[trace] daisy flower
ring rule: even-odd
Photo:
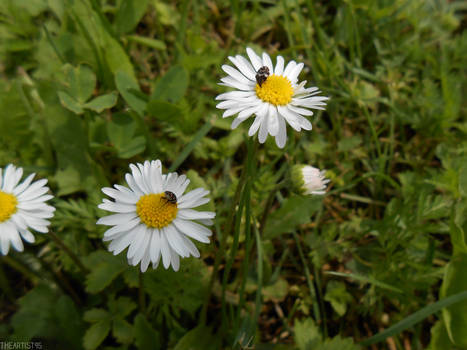
[[[306,81],[298,82],[298,76],[305,64],[291,61],[285,66],[283,56],[277,56],[275,68],[270,57],[266,52],[260,57],[250,48],[246,48],[249,60],[240,55],[228,58],[237,68],[227,65],[221,67],[228,76],[222,78],[220,85],[231,87],[237,90],[217,95],[216,100],[222,100],[216,107],[220,109],[224,109],[223,118],[238,114],[231,126],[233,130],[241,123],[253,115],[257,115],[248,131],[249,136],[253,136],[259,130],[258,138],[260,143],[264,143],[268,134],[275,137],[276,144],[280,148],[284,147],[287,139],[286,122],[296,131],[312,129],[312,124],[306,117],[314,114],[308,109],[323,109],[329,97],[317,96],[320,92],[317,87],[305,88]]]
[[[103,240],[111,242],[108,248],[115,256],[128,247],[127,256],[130,265],[135,266],[141,262],[140,268],[142,272],[146,271],[151,261],[153,268],[157,268],[161,259],[163,264],[166,269],[171,265],[176,272],[180,265],[180,257],[200,256],[199,251],[190,238],[208,244],[212,231],[203,225],[212,225],[216,213],[207,211],[198,211],[191,209],[209,202],[209,198],[204,197],[210,193],[201,187],[184,194],[189,182],[185,175],[180,176],[176,173],[162,174],[162,166],[160,160],[142,163],[130,164],[131,173],[126,173],[125,178],[129,188],[115,184],[113,188],[102,188],[103,192],[114,200],[103,199],[103,203],[97,206],[101,209],[116,213],[99,219],[97,224],[113,226],[105,232]]]
[[[47,219],[53,217],[55,208],[45,203],[54,196],[45,193],[50,189],[46,186],[47,180],[43,179],[33,182],[34,173],[28,176],[23,182],[19,183],[23,174],[23,169],[10,164],[4,169],[0,168],[0,250],[3,255],[7,255],[11,244],[15,250],[22,252],[24,248],[22,239],[29,243],[35,242],[35,237],[28,229],[32,229],[41,233],[47,233],[50,223]]]
[[[311,166],[305,165],[294,165],[292,168],[292,180],[296,188],[300,193],[308,195],[312,194],[317,195],[321,195],[325,194],[326,185],[331,181],[325,178],[326,169],[321,171],[317,168]]]

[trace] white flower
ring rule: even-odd
[[[29,175],[23,182],[19,184],[23,174],[23,169],[9,164],[5,169],[4,174],[2,168],[0,168],[0,250],[3,255],[7,255],[11,244],[18,251],[23,251],[24,247],[22,242],[22,238],[27,242],[31,243],[35,242],[35,237],[29,230],[30,228],[41,233],[47,233],[50,223],[47,219],[53,217],[55,208],[44,203],[54,196],[45,193],[50,189],[45,186],[48,180],[42,179],[32,183],[35,173]]]
[[[250,47],[246,49],[250,61],[240,55],[228,58],[235,65],[237,69],[225,64],[221,67],[229,76],[222,78],[220,85],[231,87],[238,90],[217,95],[216,100],[223,100],[216,107],[220,109],[224,109],[223,118],[238,114],[231,126],[233,130],[241,123],[251,116],[256,115],[255,119],[249,129],[248,135],[252,136],[259,130],[259,142],[264,143],[268,134],[274,136],[278,147],[283,148],[287,139],[286,122],[296,131],[313,129],[310,121],[304,117],[314,115],[308,108],[323,109],[329,97],[315,96],[321,92],[317,87],[305,88],[306,81],[298,82],[298,75],[304,67],[303,63],[298,63],[291,61],[284,67],[284,58],[278,55],[276,64],[274,68],[270,56],[264,52],[261,59]]]
[[[294,165],[292,169],[292,180],[294,184],[296,189],[301,193],[308,195],[313,194],[317,195],[321,195],[325,194],[326,185],[331,181],[325,178],[326,169],[321,171],[317,168],[311,166],[305,165]]]
[[[141,271],[145,272],[151,261],[153,268],[157,268],[161,257],[163,265],[166,269],[171,265],[176,272],[180,265],[179,257],[200,256],[198,249],[188,237],[207,244],[212,231],[202,225],[212,225],[216,213],[207,211],[198,211],[191,209],[209,202],[209,198],[204,197],[210,193],[201,187],[184,194],[189,182],[185,175],[178,176],[177,173],[162,174],[162,166],[160,160],[142,163],[130,164],[132,173],[126,173],[125,178],[129,188],[114,184],[115,189],[111,188],[102,188],[103,192],[116,201],[104,199],[98,208],[117,213],[100,219],[96,224],[114,226],[104,233],[103,241],[112,241],[108,248],[115,256],[128,247],[127,257],[130,264],[134,266],[141,262]]]

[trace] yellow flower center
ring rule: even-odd
[[[7,193],[0,191],[0,222],[3,222],[9,219],[17,210],[16,205],[17,205],[17,201],[16,197],[12,194]]]
[[[292,97],[294,92],[290,81],[286,77],[274,75],[270,75],[264,83],[260,87],[257,83],[255,89],[258,98],[264,101],[270,103],[274,105],[286,105],[291,102]]]
[[[141,196],[139,200],[136,204],[136,211],[142,222],[146,224],[148,227],[155,228],[162,228],[167,226],[175,219],[178,209],[176,203],[172,203],[167,200],[164,193],[160,193],[156,194],[149,194]]]

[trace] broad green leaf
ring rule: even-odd
[[[149,295],[153,304],[158,306],[167,305],[173,310],[183,310],[191,315],[195,313],[202,304],[204,300],[199,296],[205,295],[208,282],[209,273],[203,261],[199,259],[182,259],[179,271],[175,273],[171,270],[160,269],[148,271],[143,275],[145,290]],[[188,284],[191,288],[185,288]]]
[[[462,197],[467,198],[467,164],[465,164],[460,168],[459,173],[459,192]]]
[[[208,327],[201,325],[191,330],[184,335],[179,341],[174,348],[174,350],[215,350],[219,349],[219,339],[213,335],[211,329]]]
[[[453,349],[454,347],[450,340],[443,320],[438,320],[435,325],[431,329],[431,340],[427,350],[440,350]]]
[[[81,190],[88,191],[88,194],[93,195],[96,187],[102,187],[106,185],[107,181],[100,166],[93,161],[88,152],[88,141],[83,120],[57,105],[47,105],[43,112],[48,128],[51,143],[56,153],[58,168],[55,178],[58,184],[58,190],[57,195],[65,195]]]
[[[89,310],[84,313],[83,318],[85,321],[94,323],[97,322],[101,321],[110,320],[111,316],[108,311],[107,311],[103,309],[98,309],[94,308],[94,309]]]
[[[452,209],[451,217],[450,222],[450,230],[451,242],[453,246],[454,254],[459,253],[467,254],[467,200],[461,198]]]
[[[443,309],[443,317],[449,337],[453,344],[462,348],[467,348],[467,300],[465,300]],[[453,256],[450,262],[447,266],[442,286],[441,285],[440,297],[444,298],[467,290],[467,254],[463,253],[458,253]]]
[[[134,323],[134,334],[136,346],[140,349],[149,349],[160,350],[160,336],[158,332],[154,330],[150,323],[146,319],[142,314],[138,314],[135,318]]]
[[[362,140],[360,136],[351,136],[353,137],[345,138],[341,139],[338,143],[338,151],[345,152],[352,150],[358,147],[362,142]]]
[[[178,124],[182,122],[182,109],[175,105],[171,103],[162,100],[158,100],[152,99],[148,104],[147,108],[148,114],[152,116],[158,120],[172,123],[176,123]]]
[[[112,116],[112,121],[107,123],[107,133],[110,140],[117,151],[119,157],[124,159],[129,158],[144,151],[146,144],[146,139],[142,136],[133,136],[136,129],[137,125],[133,118],[127,114],[121,113],[117,113]]]
[[[52,292],[49,288],[43,285],[40,285],[30,291],[24,296],[19,299],[19,309],[12,318],[11,323],[17,336],[22,337],[26,342],[37,335],[45,336],[50,335],[52,330],[47,328],[52,325],[51,324],[52,315],[54,304],[56,300],[56,294]]]
[[[118,154],[119,158],[126,159],[130,158],[136,155],[141,153],[145,150],[146,146],[146,141],[145,137],[141,136],[136,136],[127,143],[124,148],[122,148],[118,150]]]
[[[151,100],[158,100],[167,101],[171,102],[176,103],[183,97],[188,87],[189,81],[189,74],[182,66],[176,65],[171,67],[167,73],[155,84],[154,90],[151,96]]]
[[[295,342],[300,350],[310,350],[315,348],[321,341],[321,336],[318,328],[314,322],[312,318],[307,318],[302,321],[297,319],[294,324],[294,338]]]
[[[68,93],[80,104],[84,104],[91,96],[94,90],[96,83],[96,77],[94,73],[91,68],[85,65],[80,65],[77,67],[73,67],[69,64],[65,65],[65,69],[67,80]]]
[[[279,278],[274,284],[267,286],[266,286],[262,288],[262,293],[265,301],[272,301],[279,302],[284,300],[284,299],[287,295],[289,290],[289,286],[287,282],[284,278]]]
[[[85,108],[90,109],[95,111],[99,113],[103,111],[104,109],[108,109],[111,108],[116,105],[118,97],[118,94],[114,92],[108,94],[99,96],[95,98],[82,106]]]
[[[109,308],[114,316],[118,316],[119,318],[123,318],[125,317],[133,311],[136,307],[136,303],[131,299],[127,297],[120,297],[116,300],[110,299],[108,303]]]
[[[99,346],[107,336],[110,330],[111,325],[110,321],[99,321],[101,322],[94,323],[86,332],[83,339],[83,345],[86,350],[93,350],[99,347]]]
[[[352,339],[348,338],[342,338],[339,336],[337,336],[331,339],[328,339],[323,343],[320,346],[312,348],[309,348],[309,350],[359,350],[362,348],[354,343]]]
[[[282,234],[291,232],[291,231],[296,229],[301,224],[309,223],[312,214],[320,208],[322,199],[318,197],[306,196],[299,196],[293,195],[285,200],[279,209],[271,214],[267,222],[265,230],[265,238],[270,239]]]
[[[92,253],[85,259],[84,264],[90,269],[90,273],[86,277],[86,290],[90,293],[97,293],[101,291],[111,283],[117,276],[128,268],[126,261],[120,257],[113,256],[112,254],[101,250]]]
[[[125,37],[130,41],[132,41],[145,46],[153,48],[157,50],[166,50],[166,46],[164,41],[159,40],[147,37],[140,36],[136,35],[129,35]]]
[[[119,7],[115,17],[115,24],[117,35],[124,34],[133,30],[136,26],[144,14],[148,4],[149,0],[140,0],[136,1],[132,0],[122,0]]]
[[[61,103],[64,107],[73,112],[77,114],[82,114],[84,111],[81,104],[68,94],[67,93],[62,91],[58,91],[58,95]]]
[[[120,71],[125,72],[128,77],[134,82],[136,83],[137,80],[135,74],[133,66],[127,54],[118,41],[111,37],[112,36],[107,35],[105,39],[105,58],[109,67],[111,72],[115,75]]]
[[[337,281],[332,281],[332,280],[328,282],[326,287],[326,291],[324,299],[330,303],[338,315],[342,317],[346,313],[347,309],[347,305],[351,303],[353,299],[351,294],[348,293],[346,287],[345,283]]]
[[[132,77],[123,71],[117,71],[115,74],[115,83],[119,92],[130,107],[141,116],[143,115],[146,108],[146,102],[139,96],[131,91],[140,91],[139,86]]]
[[[10,320],[14,330],[12,340],[28,341],[35,337],[54,339],[58,347],[63,347],[67,346],[72,349],[80,349],[80,340],[84,330],[80,315],[70,297],[65,295],[61,295],[44,285],[39,285],[30,291],[24,296],[19,299],[19,309]]]
[[[133,338],[133,327],[126,321],[122,319],[118,318],[113,321],[112,332],[113,336],[117,339],[119,343],[127,344],[131,342]]]

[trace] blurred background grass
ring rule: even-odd
[[[467,7],[464,1],[419,0],[269,1],[47,0],[0,0],[0,167],[10,162],[49,179],[57,209],[53,229],[82,260],[89,271],[84,273],[45,235],[23,253],[13,253],[0,259],[1,309],[0,339],[40,340],[52,347],[125,349],[134,348],[219,349],[223,348],[294,349],[355,349],[358,343],[439,299],[442,282],[445,296],[465,290],[465,273],[467,198],[467,157],[465,99],[467,36],[465,31]],[[207,327],[200,325],[199,319],[220,237],[231,215],[231,204],[246,152],[246,124],[231,132],[229,120],[222,120],[213,98],[226,89],[217,85],[228,55],[245,54],[245,46],[306,63],[300,79],[317,86],[331,98],[325,112],[314,114],[312,132],[291,132],[284,152],[269,139],[258,151],[259,168],[253,181],[251,214],[260,221],[261,249],[244,246],[245,230],[241,229],[240,242],[227,283],[227,315],[221,316],[223,262],[207,310]],[[211,189],[212,200],[208,207],[218,213],[214,243],[202,249],[202,260],[184,259],[180,273],[160,269],[143,275],[148,305],[140,305],[137,269],[128,267],[123,256],[113,257],[101,242],[102,229],[95,226],[102,186],[121,182],[130,162],[159,158],[167,168],[188,174],[194,185]],[[456,327],[467,325],[465,313],[457,318],[454,307],[443,323],[439,312],[369,348],[402,349],[447,349],[466,346],[466,335],[456,336]],[[325,198],[304,198],[294,195],[289,188],[275,188],[292,164],[307,163],[327,170],[332,181]],[[258,321],[253,317],[257,290],[261,298]],[[258,254],[261,250],[262,274],[259,284]],[[458,266],[453,273],[444,276],[447,266]],[[448,265],[453,252],[460,263]],[[252,263],[245,267],[241,263],[248,255]],[[229,330],[220,336],[219,325]]]

